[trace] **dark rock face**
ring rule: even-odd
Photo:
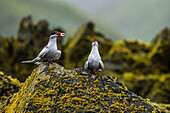
[[[86,71],[80,68],[72,70],[67,70],[57,64],[42,64],[37,67],[27,79],[19,92],[15,94],[3,105],[2,112],[8,112],[6,113],[17,112],[53,112],[94,112],[125,112],[129,113],[133,111],[136,112],[159,112],[159,110],[152,106],[146,98],[146,100],[141,97],[136,96],[134,93],[130,92],[124,84],[118,81],[116,77],[107,75],[103,76],[98,74],[94,74]]]

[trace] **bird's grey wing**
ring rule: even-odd
[[[59,59],[61,55],[61,51],[60,50],[56,50],[58,51],[58,55],[57,59]]]
[[[92,62],[94,58],[94,57],[91,53],[88,58],[88,62]]]
[[[104,65],[102,61],[100,59],[99,63],[100,69],[104,70],[102,69],[104,69]]]
[[[47,46],[43,48],[39,54],[38,57],[42,57],[41,58],[45,56],[49,51],[48,47]]]
[[[88,62],[87,60],[84,66],[85,69],[89,68],[88,67]]]

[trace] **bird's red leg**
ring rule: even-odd
[[[98,72],[96,71],[93,73],[98,74]]]
[[[48,62],[49,59],[47,58],[42,61],[44,62]]]

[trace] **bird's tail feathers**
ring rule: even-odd
[[[28,61],[23,61],[20,63],[34,63],[34,61],[30,60]]]
[[[39,57],[34,58],[36,59],[25,61],[20,62],[22,63],[33,63],[40,60],[42,58]]]

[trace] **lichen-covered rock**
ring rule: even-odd
[[[128,112],[126,113],[135,112],[152,112],[156,113],[160,111],[151,105],[148,99],[144,99],[136,95],[128,90],[126,86],[122,83],[117,80],[114,76],[109,76],[107,75],[103,76],[99,74],[94,74],[90,72],[86,71],[82,69],[67,70],[57,64],[42,64],[37,67],[27,79],[23,85],[20,91],[12,96],[4,105],[1,111],[6,113],[21,112],[38,112],[36,113],[45,112],[86,112]]]
[[[63,38],[58,38],[58,47],[62,52],[61,58],[55,62],[59,63],[68,69],[72,69],[76,67],[83,67],[85,62],[87,59],[91,49],[91,42],[94,41],[95,35],[99,44],[99,51],[105,66],[105,69],[100,73],[110,75],[114,74],[115,76],[120,77],[120,80],[127,84],[126,86],[134,92],[144,97],[149,97],[152,101],[161,102],[167,103],[167,97],[169,98],[169,90],[167,90],[168,83],[166,79],[165,82],[158,82],[158,88],[155,84],[154,88],[162,90],[150,90],[153,83],[155,79],[144,79],[138,83],[140,76],[146,78],[146,76],[152,75],[158,78],[164,74],[169,75],[170,71],[170,52],[168,52],[170,47],[170,29],[166,28],[157,35],[153,41],[149,44],[142,42],[138,40],[123,40],[116,42],[111,41],[102,34],[96,30],[93,23],[89,22],[78,29],[73,35],[69,37],[65,45],[62,45],[63,41]],[[59,31],[64,32],[61,28],[53,29],[54,30],[49,29],[48,21],[44,20],[38,21],[35,25],[32,21],[32,18],[29,16],[22,19],[19,25],[18,36],[5,38],[0,35],[0,69],[8,75],[11,75],[21,81],[25,81],[25,80],[35,67],[37,65],[31,64],[21,64],[20,62],[23,60],[27,60],[35,58],[43,47],[47,44],[49,37],[50,33],[55,30]],[[137,81],[132,80],[128,81],[124,79],[123,75],[127,73],[132,73],[136,80]],[[153,95],[159,93],[159,101],[158,100],[158,95]],[[137,88],[134,88],[134,83],[136,84]],[[167,87],[164,90],[163,86]],[[153,96],[148,96],[149,93]],[[161,81],[159,80],[157,78],[156,81]]]
[[[166,28],[160,32],[155,38],[152,42],[151,45],[152,43],[152,48],[150,53],[149,54],[149,60],[155,65],[152,65],[152,69],[156,72],[154,73],[170,73],[170,52],[168,52],[170,47],[170,29],[168,28]]]
[[[122,40],[113,44],[109,51],[108,50],[108,54],[104,59],[105,65],[105,69],[108,70],[110,70],[116,72],[120,74],[127,72],[132,72],[138,74],[144,74],[149,73],[151,72],[150,68],[151,66],[151,62],[148,60],[147,55],[149,53],[150,49],[151,48],[149,44],[141,42],[142,41],[136,40]]]
[[[8,97],[17,92],[18,92],[19,88],[20,90],[21,84],[15,77],[15,79],[10,76],[3,75],[5,74],[1,71],[0,72],[0,103],[5,101]]]
[[[160,113],[170,113],[170,104],[157,103],[151,102],[152,105],[157,108],[162,112]]]
[[[153,40],[151,43],[154,45],[156,45],[156,44],[168,41],[170,41],[170,29],[167,27],[165,27],[161,32],[157,34],[157,35]]]
[[[170,74],[166,74],[154,75],[151,74],[147,75],[136,75],[133,73],[124,73],[123,76],[123,82],[125,83],[129,90],[133,91],[136,94],[146,98],[150,98],[152,100],[150,101],[161,103],[170,103],[170,94],[169,96],[170,90]]]
[[[152,65],[152,70],[156,71],[154,72],[158,74],[163,73],[170,73],[170,54],[169,50],[170,46],[170,29],[168,28],[166,28],[158,34],[152,42],[152,44],[151,42],[152,47],[151,51],[148,56],[149,56],[149,60],[155,65]]]

